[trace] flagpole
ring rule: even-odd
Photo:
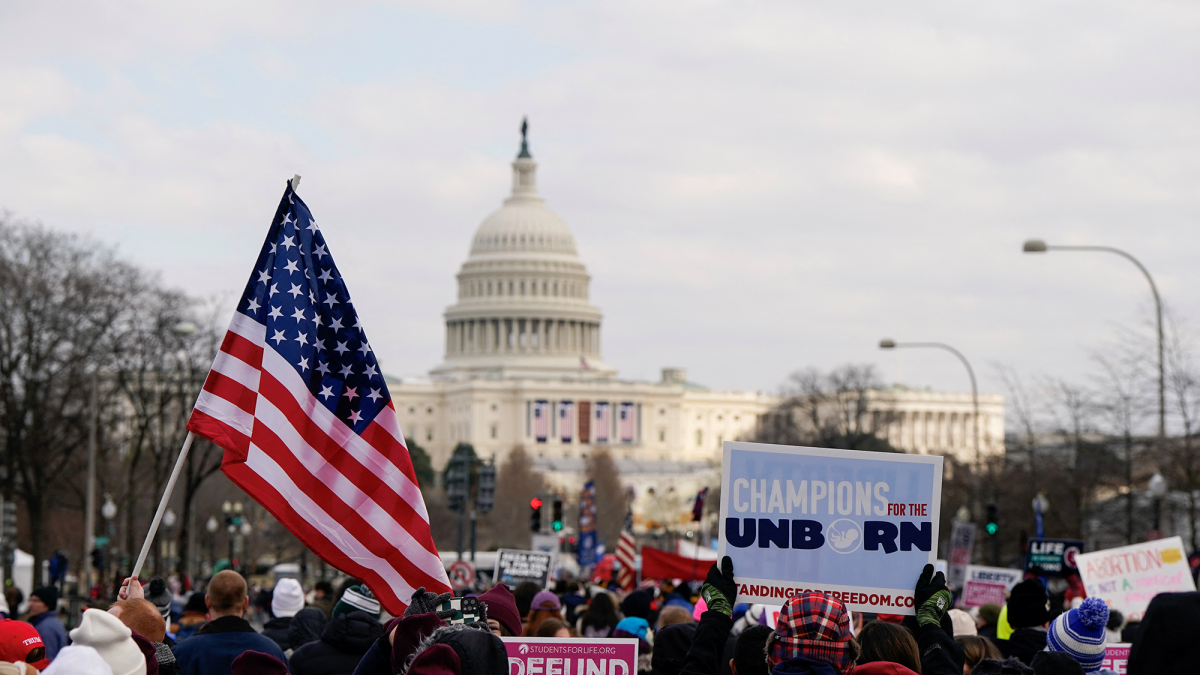
[[[194,439],[194,433],[189,431],[186,437],[173,470],[152,521],[150,528],[130,577],[133,580],[138,578],[156,534],[177,480]]]

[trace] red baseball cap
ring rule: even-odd
[[[50,662],[46,657],[43,641],[35,628],[29,624],[18,620],[6,619],[0,622],[0,661],[14,662],[21,661],[39,670],[47,668]]]

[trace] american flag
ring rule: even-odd
[[[631,531],[632,527],[632,510],[627,513],[625,526],[620,535],[615,555],[616,561],[620,563],[621,568],[618,574],[618,583],[623,590],[631,591],[635,585],[636,543]]]
[[[606,402],[597,402],[595,410],[595,423],[593,431],[593,442],[602,443],[607,443],[609,440],[609,435],[612,422],[611,415],[610,404]]]
[[[431,535],[428,516],[390,396],[361,323],[315,219],[289,182],[250,278],[187,426],[225,449],[222,467],[228,477],[269,511],[317,555],[340,570],[363,580],[391,614],[402,615],[416,586],[439,592],[451,590]]]
[[[630,443],[634,442],[636,435],[636,406],[632,403],[620,403],[619,410],[618,430],[620,439],[622,443]]]
[[[536,441],[542,443],[546,442],[550,434],[550,406],[549,401],[533,401],[532,409],[534,434]]]
[[[572,431],[574,416],[574,403],[567,401],[563,401],[558,403],[558,424],[561,443],[569,443],[572,441]]]

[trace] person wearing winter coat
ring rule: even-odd
[[[997,639],[996,643],[1004,657],[1015,657],[1027,665],[1031,665],[1033,656],[1046,648],[1047,631],[1051,615],[1051,603],[1045,588],[1038,579],[1028,579],[1019,583],[1012,589],[1006,605],[1008,622],[1014,630],[1009,639]]]
[[[383,634],[383,627],[376,618],[363,611],[336,614],[327,624],[319,640],[302,646],[295,650],[290,660],[292,675],[352,675],[364,655]]]
[[[864,626],[856,637],[862,650],[854,672],[858,674],[871,673],[894,673],[898,675],[906,675],[919,673],[921,668],[920,654],[916,640],[907,628],[902,625],[880,621],[872,621]]]
[[[41,637],[46,651],[46,657],[52,662],[60,649],[68,645],[68,636],[65,628],[57,615],[59,593],[53,585],[34,589],[30,594],[28,603],[29,609],[28,623],[34,626]]]
[[[1137,636],[1131,647],[1127,675],[1175,675],[1194,674],[1200,670],[1200,592],[1160,593],[1152,599],[1143,616]]]
[[[1101,665],[1106,653],[1107,633],[1106,627],[1109,615],[1109,610],[1104,601],[1097,598],[1088,598],[1083,600],[1079,607],[1071,609],[1053,620],[1048,630],[1046,652],[1066,654],[1079,663],[1084,673],[1107,673],[1112,671],[1101,671]],[[1038,671],[1038,664],[1034,663],[1034,670]]]
[[[450,593],[436,594],[426,591],[423,586],[414,592],[404,616],[391,619],[383,628],[383,634],[372,644],[355,669],[353,675],[391,675],[404,672],[410,658],[417,648],[439,628],[447,625],[445,619],[453,618],[454,610],[440,610],[443,603],[450,598]],[[480,604],[483,611],[482,623],[486,624],[486,605]]]
[[[231,570],[225,570],[213,576],[208,585],[205,599],[211,619],[194,635],[178,643],[174,650],[179,669],[188,675],[225,675],[229,673],[233,660],[246,651],[256,651],[271,655],[286,664],[287,660],[283,652],[273,640],[256,632],[243,615],[250,605],[246,582],[240,574]]]
[[[208,620],[208,611],[205,601],[205,594],[195,590],[189,597],[184,606],[175,635],[176,643],[194,635]]]
[[[294,615],[304,608],[304,592],[299,582],[290,578],[283,578],[278,581],[272,592],[270,602],[270,611],[272,618],[263,625],[262,634],[276,642],[280,649],[285,651],[293,647],[289,641],[289,631]]]
[[[328,621],[326,613],[318,607],[308,607],[301,610],[293,617],[289,627],[288,638],[289,649],[293,651],[307,644],[320,640]]]

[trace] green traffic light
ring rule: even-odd
[[[989,522],[986,526],[986,530],[987,534],[994,536],[998,531],[998,524],[994,522]]]
[[[557,532],[563,530],[563,521],[553,521],[552,526],[553,530]]]

